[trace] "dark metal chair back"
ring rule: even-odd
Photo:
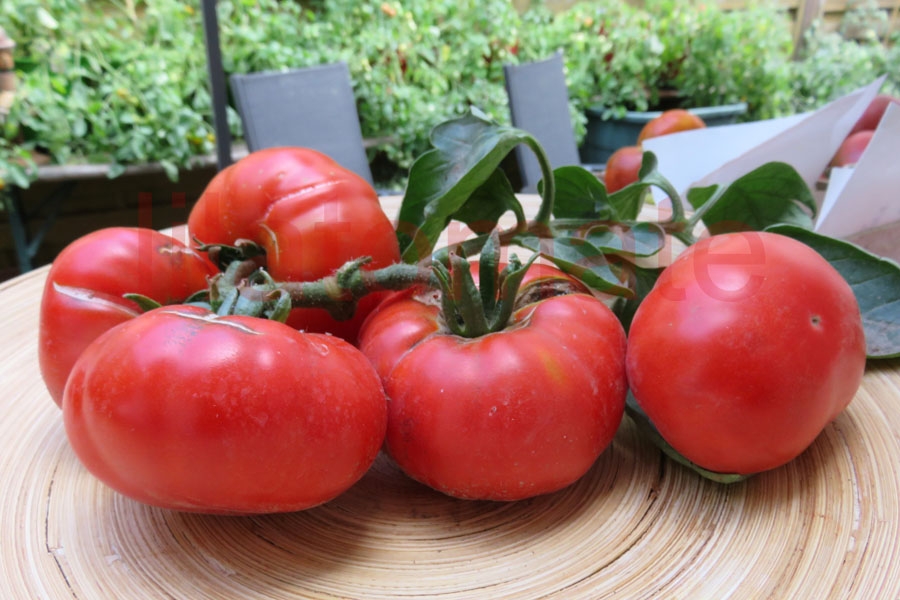
[[[520,64],[504,64],[504,74],[512,125],[531,133],[542,146],[554,168],[562,166],[581,164],[569,110],[569,100],[562,55],[557,53],[545,60]],[[539,165],[532,151],[521,145],[514,149],[524,191],[534,191],[538,182],[542,177]]]
[[[366,153],[348,67],[344,62],[283,71],[231,75],[230,83],[236,106],[242,120],[244,135],[249,151],[278,146],[295,146],[308,147],[327,154],[344,167],[355,172],[372,184],[372,176]]]

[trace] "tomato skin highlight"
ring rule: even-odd
[[[471,339],[449,334],[441,327],[439,311],[432,301],[405,294],[391,298],[370,315],[361,332],[360,348],[374,363],[384,382],[389,412],[385,448],[402,470],[415,480],[457,498],[512,501],[556,491],[581,478],[611,441],[622,419],[626,388],[624,358],[625,338],[622,326],[605,304],[587,294],[575,293],[542,299],[518,309],[506,329]]]
[[[334,336],[302,333],[278,322],[242,316],[217,317],[200,307],[178,306],[158,308],[111,330],[88,347],[77,362],[65,390],[63,409],[65,427],[71,446],[87,469],[111,488],[141,502],[173,510],[219,514],[252,514],[301,510],[326,502],[350,487],[365,473],[381,449],[386,425],[386,405],[380,382],[368,361],[354,346]]]
[[[808,246],[784,236],[760,231],[717,235],[692,245],[668,267],[639,307],[629,330],[627,363],[630,391],[665,440],[675,449],[700,467],[720,473],[753,474],[781,466],[798,456],[850,403],[861,383],[866,361],[864,334],[858,304],[849,285],[828,262]]]
[[[191,294],[207,287],[207,278],[217,271],[207,258],[168,235],[146,228],[111,227],[91,232],[68,245],[54,260],[47,277],[41,300],[39,331],[39,363],[42,376],[52,398],[57,405],[61,405],[64,386],[73,365],[80,354],[94,339],[109,329],[140,314],[137,304],[122,297],[127,293],[142,294],[162,304],[182,302]]]
[[[266,249],[266,269],[277,281],[313,281],[329,275],[348,261],[363,257],[372,257],[365,269],[378,269],[400,261],[399,246],[393,226],[381,207],[377,193],[364,179],[339,165],[329,157],[312,149],[284,147],[256,151],[218,173],[203,192],[189,215],[188,227],[191,234],[204,243],[233,245],[239,239],[250,239]],[[321,308],[295,308],[287,323],[300,330],[334,333],[354,343],[360,324],[382,296],[374,296],[361,303],[354,318],[348,321],[337,321]]]
[[[619,147],[608,159],[604,173],[604,181],[608,193],[613,193],[638,180],[643,158],[643,150],[639,145]]]

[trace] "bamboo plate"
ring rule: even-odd
[[[67,443],[59,410],[46,393],[37,366],[37,303],[47,271],[45,267],[0,285],[0,361],[0,380],[5,391],[0,400],[0,469],[4,489],[0,505],[0,599],[270,599],[520,599],[685,598],[900,599],[900,360],[871,364],[854,402],[801,457],[784,467],[728,487],[705,481],[667,459],[638,434],[627,417],[613,444],[583,479],[561,492],[513,504],[453,500],[408,480],[383,455],[356,486],[330,503],[304,512],[256,517],[216,517],[172,512],[138,504],[107,489],[82,468]]]

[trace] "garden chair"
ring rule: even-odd
[[[599,171],[599,165],[582,165],[570,116],[568,91],[565,78],[562,53],[557,52],[550,58],[540,61],[518,64],[504,64],[504,76],[512,125],[532,134],[543,148],[553,168],[570,165],[581,165],[593,171]],[[539,164],[533,152],[522,144],[514,150],[522,185],[522,191],[533,192],[542,176]]]
[[[236,107],[243,123],[244,135],[249,151],[278,146],[298,146],[311,148],[327,154],[342,166],[358,174],[372,184],[373,180],[367,157],[347,63],[339,62],[279,72],[263,72],[232,75],[229,80]]]

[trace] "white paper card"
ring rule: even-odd
[[[789,129],[806,118],[810,113],[804,113],[787,117],[691,130],[645,140],[642,145],[645,150],[652,151],[657,157],[659,170],[681,195],[695,182],[714,172],[730,161],[736,160],[755,147]],[[653,192],[659,201],[665,195],[655,187]]]
[[[660,171],[682,195],[688,188],[728,183],[768,162],[777,161],[791,164],[811,188],[816,184],[840,145],[882,86],[886,77],[881,77],[872,83],[842,97],[813,112],[782,118],[732,125],[719,126],[677,133],[644,141],[643,147],[657,155]],[[654,187],[655,198],[659,201],[665,196]]]
[[[822,210],[817,220],[816,231],[834,237],[846,237],[862,231],[900,221],[900,105],[890,104],[866,149],[854,167],[842,169],[836,176],[837,169],[832,170]]]

